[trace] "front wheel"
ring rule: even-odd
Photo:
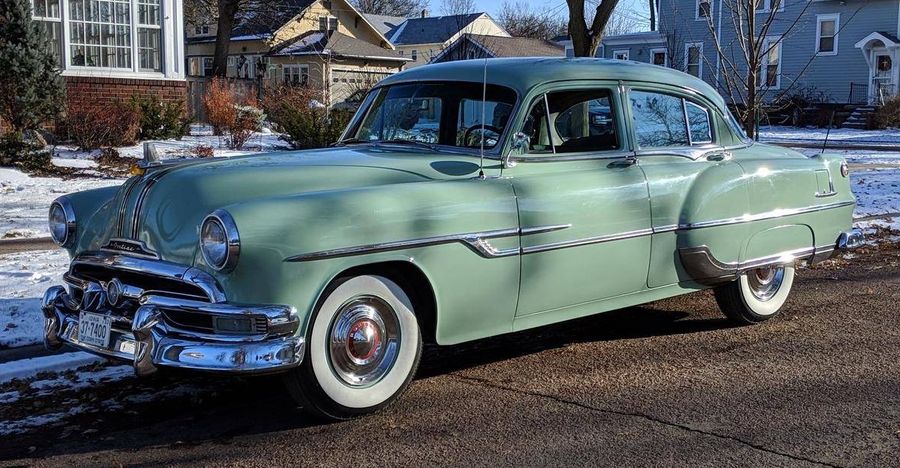
[[[286,375],[285,380],[288,390],[298,403],[315,415],[334,420],[345,420],[375,412],[387,406],[400,396],[408,386],[418,366],[422,350],[422,339],[412,302],[400,286],[386,277],[365,275],[342,280],[328,292],[311,319],[307,335],[307,344],[302,365]]]
[[[777,315],[784,304],[790,292],[794,276],[794,266],[781,265],[779,266],[759,268],[747,271],[741,274],[737,280],[715,288],[714,293],[717,303],[724,314],[732,321],[743,324],[752,324],[767,320]]]

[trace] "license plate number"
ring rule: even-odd
[[[87,312],[81,312],[79,319],[78,340],[83,343],[103,348],[107,348],[110,340],[111,320],[109,316]]]

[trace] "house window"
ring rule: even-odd
[[[667,49],[661,48],[663,49],[651,49],[650,53],[651,53],[652,64],[665,67],[668,66],[668,58]]]
[[[417,61],[418,55],[416,48],[411,51],[411,58],[413,61]]]
[[[827,15],[817,15],[816,51],[818,55],[837,55],[839,20],[840,14],[829,14]]]
[[[211,76],[212,74],[213,57],[188,57],[188,76]]]
[[[57,60],[57,64],[61,66],[62,49],[63,45],[61,20],[60,13],[60,0],[33,0],[32,3],[33,20],[37,21],[44,30],[54,45],[53,52]]]
[[[70,61],[72,66],[129,69],[133,68],[133,60],[137,60],[138,69],[142,71],[161,71],[161,13],[160,0],[138,0],[134,3],[130,0],[70,0],[69,5]],[[134,43],[132,27],[137,35],[137,57],[133,56],[132,47]],[[137,7],[136,15],[133,6]]]
[[[711,17],[711,12],[712,4],[711,0],[696,0],[696,14],[695,19],[700,20],[705,20]],[[763,1],[759,0],[757,1]]]
[[[613,52],[613,58],[617,60],[629,60],[629,50],[618,50]]]
[[[333,31],[337,30],[338,21],[336,17],[330,16],[321,16],[318,18],[319,22],[319,31]]]
[[[195,26],[195,35],[208,35],[209,33],[209,25],[206,24],[202,25]]]
[[[161,61],[160,57],[161,47],[161,27],[160,0],[138,0],[138,25],[137,29],[138,39],[138,46],[139,68],[142,71],[161,71]]]
[[[766,38],[763,44],[763,51],[765,55],[763,58],[763,67],[764,87],[775,89],[780,88],[781,70],[781,56],[782,46],[780,37]]]
[[[685,72],[697,77],[702,78],[702,67],[703,43],[687,43],[685,46]]]
[[[309,78],[309,69],[308,65],[285,65],[283,69],[284,80],[285,84],[300,86],[304,86],[308,84]]]
[[[784,11],[784,0],[756,0],[756,12],[770,12],[774,6],[778,11]]]

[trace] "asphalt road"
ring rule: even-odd
[[[895,245],[858,252],[856,258],[800,271],[784,315],[761,325],[735,328],[721,319],[710,293],[699,293],[536,330],[453,347],[427,349],[419,375],[408,393],[387,411],[365,419],[335,424],[319,424],[294,408],[276,378],[235,379],[173,374],[140,381],[129,379],[82,390],[24,397],[13,405],[0,405],[0,420],[78,407],[89,409],[56,425],[35,429],[29,434],[0,437],[0,465],[39,464],[50,466],[140,464],[383,466],[406,465],[493,466],[499,465],[750,466],[897,466],[900,455],[900,249]]]

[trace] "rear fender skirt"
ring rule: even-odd
[[[830,258],[835,250],[833,245],[805,248],[788,251],[773,255],[740,262],[727,263],[716,259],[707,246],[703,245],[696,247],[679,248],[679,255],[686,272],[698,283],[705,285],[714,285],[734,280],[741,274],[751,269],[782,265],[789,265],[798,260],[808,260],[810,264]]]

